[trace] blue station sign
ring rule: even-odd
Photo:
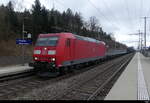
[[[32,40],[22,39],[16,39],[16,44],[32,44]]]

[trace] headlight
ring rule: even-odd
[[[37,60],[39,58],[36,57],[33,59]]]
[[[34,54],[41,54],[41,50],[34,50]]]
[[[55,55],[56,54],[56,50],[48,50],[48,54],[51,55]]]
[[[55,61],[56,59],[55,58],[51,58],[51,61]]]

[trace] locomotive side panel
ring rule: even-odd
[[[57,44],[56,51],[56,66],[58,67],[62,66],[62,62],[64,61],[65,57],[65,38],[61,36],[59,38],[58,46]]]
[[[85,60],[83,61],[88,61],[93,60],[104,57],[105,56],[106,48],[105,50],[105,45],[99,43],[95,43],[81,40],[76,40],[75,45],[75,60],[79,60],[80,61],[81,59],[81,63],[83,58]]]
[[[99,48],[100,54],[100,56],[105,56],[106,54],[106,48],[105,44],[102,44],[101,42],[100,46],[100,50]]]

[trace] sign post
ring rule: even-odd
[[[24,28],[25,24],[24,26],[25,20],[25,19],[29,19],[26,17],[23,18],[22,31],[22,39],[18,39],[16,40],[16,44],[21,44],[22,46],[22,60],[23,64],[21,65],[24,65],[24,61],[25,57],[24,59],[25,53],[24,45],[27,44],[32,44],[32,41],[29,41],[25,39],[25,37],[26,39],[25,34],[28,32],[24,30],[25,26]],[[31,37],[31,34],[28,36]],[[27,38],[28,38],[28,37],[27,36]]]
[[[24,45],[32,44],[32,40],[24,39],[16,39],[16,44],[22,45],[22,60],[23,64],[22,64],[24,67],[24,55],[25,57],[24,53],[25,55],[24,49]]]
[[[22,62],[23,64],[22,65],[24,66],[24,46],[22,44]],[[24,41],[24,21],[23,19],[23,24],[22,31],[23,29],[22,34],[22,38]]]

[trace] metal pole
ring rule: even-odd
[[[22,43],[22,64],[24,67],[24,45]],[[23,17],[23,21],[22,32],[22,38],[24,41],[24,19]]]
[[[140,29],[139,31],[139,41],[138,46],[139,44],[139,51],[140,49],[140,45],[141,47],[140,42]]]
[[[146,25],[147,21],[146,23],[147,18],[150,18],[150,17],[145,17],[147,16],[141,18],[145,19],[144,20],[144,39],[141,41],[144,41],[144,46],[142,47],[145,47],[144,51],[145,49],[146,51],[146,45],[147,47],[146,42]]]
[[[141,17],[144,18],[144,41],[145,51],[146,49],[146,25],[147,21],[146,23],[147,18],[150,18],[150,17]]]
[[[140,48],[142,51],[142,33],[141,31],[140,40]]]
[[[116,40],[115,42],[115,50],[116,48]]]
[[[140,35],[141,33],[140,37],[141,41],[141,51],[143,48],[143,33],[141,31]]]
[[[142,50],[142,34],[143,34],[139,29],[139,49]]]
[[[145,44],[144,42],[145,46],[145,50],[146,48],[146,19],[148,18],[144,17],[145,25],[144,30],[144,34]]]

